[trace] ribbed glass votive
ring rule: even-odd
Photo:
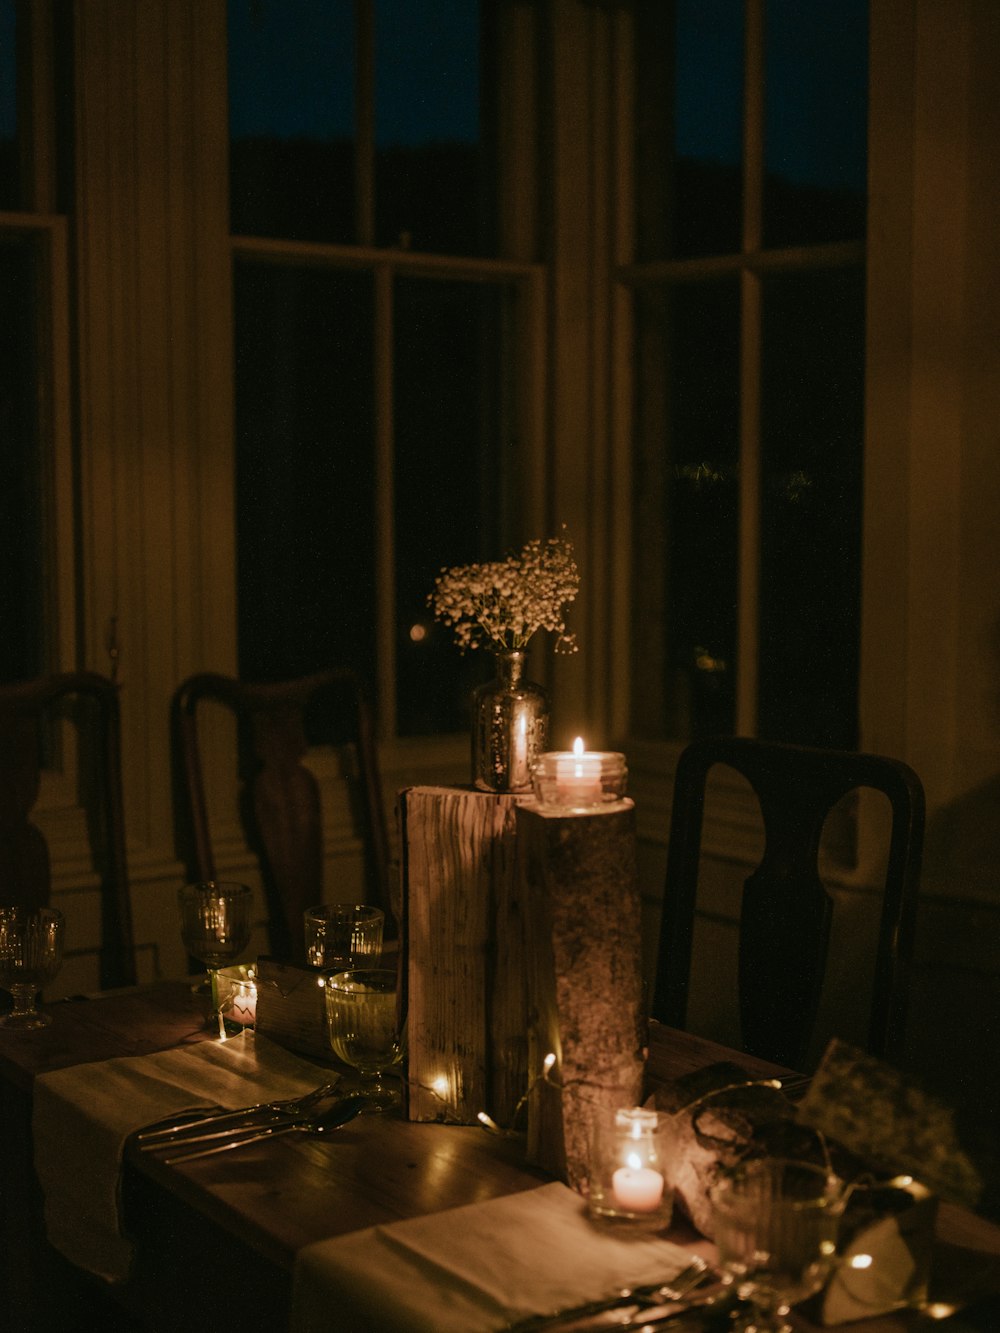
[[[592,812],[621,801],[625,795],[627,783],[627,767],[624,754],[616,752],[574,750],[547,752],[541,755],[533,770],[533,784],[536,800],[545,807],[569,813]]]

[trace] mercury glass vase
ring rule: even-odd
[[[508,650],[495,653],[496,677],[474,690],[472,702],[472,781],[481,790],[503,793],[531,790],[533,765],[546,749],[549,708],[548,695],[540,686],[523,678],[527,654],[523,651]]]

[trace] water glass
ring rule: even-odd
[[[380,1109],[397,1104],[401,1099],[398,1088],[384,1084],[384,1075],[402,1059],[397,992],[397,976],[394,970],[362,968],[338,972],[330,970],[324,974],[326,1007],[330,1043],[336,1057],[356,1070],[360,1076],[360,1089],[373,1107]]]
[[[304,934],[306,959],[309,966],[322,969],[347,970],[356,967],[376,967],[381,954],[384,928],[384,912],[379,908],[364,904],[334,903],[308,907],[304,913]]]
[[[763,1333],[793,1333],[787,1317],[791,1306],[818,1291],[829,1277],[836,1259],[838,1232],[846,1201],[845,1185],[822,1166],[795,1160],[764,1158],[745,1164],[712,1186],[709,1192],[716,1241],[724,1281],[735,1287],[740,1297],[750,1302],[754,1310],[744,1327]]]
[[[55,908],[40,908],[33,910],[18,906],[0,907],[0,988],[10,993],[14,1002],[12,1011],[0,1019],[0,1023],[4,1028],[22,1031],[44,1028],[52,1022],[51,1016],[36,1008],[36,994],[56,976],[61,966],[63,954],[64,920],[62,913]]]

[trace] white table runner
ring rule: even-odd
[[[124,1142],[130,1133],[165,1116],[196,1106],[217,1104],[228,1109],[298,1095],[335,1077],[329,1070],[303,1060],[257,1034],[247,1033],[223,1042],[209,1041],[161,1053],[82,1064],[37,1077],[33,1100],[33,1133],[36,1171],[44,1193],[46,1229],[50,1242],[74,1263],[109,1281],[121,1281],[127,1276],[132,1249],[120,1226],[120,1169]]]

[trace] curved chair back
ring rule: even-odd
[[[79,800],[86,813],[94,865],[100,879],[101,911],[100,983],[104,988],[135,984],[136,976],[125,844],[120,747],[120,716],[117,686],[106,676],[74,671],[0,687],[0,899],[32,906],[48,905],[51,891],[51,856],[43,834],[32,821],[39,795],[42,771],[52,763],[45,751],[58,745],[58,726],[69,720],[79,736]]]
[[[868,754],[825,750],[721,736],[691,743],[681,754],[676,773],[665,890],[652,1013],[660,1021],[679,1028],[686,1022],[706,781],[716,763],[729,766],[744,776],[758,797],[765,834],[764,857],[743,885],[739,931],[738,991],[743,1046],[748,1052],[794,1068],[801,1068],[817,1016],[829,947],[832,901],[819,875],[820,842],[826,817],[841,798],[858,788],[873,788],[888,797],[892,821],[878,935],[867,1041],[868,1052],[882,1057],[899,1052],[904,1018],[907,966],[912,955],[925,814],[923,787],[915,772],[901,761]]]
[[[362,829],[366,855],[367,899],[386,910],[388,936],[392,924],[388,888],[388,841],[371,713],[359,678],[350,670],[332,669],[289,681],[254,684],[214,673],[195,674],[179,686],[172,701],[172,721],[190,827],[190,873],[199,880],[217,877],[206,803],[198,720],[199,706],[209,699],[228,708],[237,717],[242,818],[249,844],[258,857],[267,900],[269,946],[278,957],[300,959],[303,949],[303,911],[323,897],[323,829],[319,786],[314,774],[301,763],[311,743],[349,745],[356,756],[355,823]]]

